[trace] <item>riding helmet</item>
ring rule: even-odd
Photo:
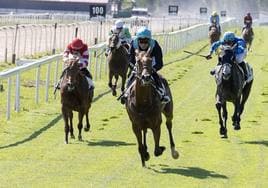
[[[71,46],[72,48],[76,50],[80,50],[83,46],[84,45],[81,39],[77,38],[76,38],[72,41]]]
[[[223,38],[223,40],[224,42],[233,41],[235,40],[235,34],[233,32],[227,31],[229,32],[225,32]]]
[[[139,29],[136,34],[136,36],[138,39],[141,38],[146,38],[151,39],[151,31],[146,27],[143,27],[139,28]]]

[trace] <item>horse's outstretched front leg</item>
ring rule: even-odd
[[[171,152],[173,159],[178,159],[179,155],[180,154],[176,151],[175,146],[175,145],[172,133],[172,119],[167,117],[166,124],[167,129],[168,129],[170,144]]]
[[[108,84],[109,88],[113,89],[112,88],[112,81],[113,75],[110,71],[109,74],[109,79]]]
[[[77,126],[79,131],[78,136],[78,140],[81,141],[82,141],[82,134],[81,136],[83,125],[82,125],[84,114],[84,112],[79,112],[78,115],[78,125]]]
[[[219,121],[220,127],[220,131],[219,131],[221,136],[222,134],[224,139],[225,138],[227,137],[227,130],[225,126],[224,128],[223,121],[221,112],[222,106],[223,105],[219,102],[217,102],[216,105],[215,105],[218,112]]]
[[[144,157],[145,161],[148,161],[150,158],[150,156],[147,150],[147,143],[146,139],[147,129],[143,130],[143,143],[145,150],[145,156]]]
[[[143,144],[142,143],[142,132],[140,128],[138,128],[138,126],[132,123],[132,128],[137,140],[138,144],[138,149],[140,156],[142,164],[142,167],[145,167],[145,148]]]
[[[155,146],[154,154],[155,156],[159,156],[162,155],[163,151],[164,153],[165,147],[163,146],[159,146],[161,131],[160,125],[161,123],[160,121],[160,124],[156,125],[155,128],[152,129],[153,134],[154,138]]]

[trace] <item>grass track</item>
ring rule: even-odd
[[[53,101],[47,104],[42,104],[35,109],[30,111],[26,110],[18,114],[13,112],[11,121],[2,120],[0,124],[0,187],[122,187],[268,187],[268,181],[268,109],[268,62],[267,57],[268,39],[264,37],[268,30],[267,26],[255,29],[256,36],[253,46],[253,52],[249,53],[247,59],[254,68],[255,79],[251,95],[246,106],[242,118],[240,131],[234,131],[229,117],[228,126],[228,132],[229,138],[225,140],[220,138],[217,113],[214,104],[215,83],[214,78],[209,75],[209,70],[215,65],[216,57],[209,61],[193,56],[184,60],[166,65],[161,72],[165,75],[171,85],[175,105],[173,130],[176,146],[180,153],[180,158],[174,161],[170,154],[167,131],[163,122],[162,128],[161,145],[165,145],[168,149],[159,158],[153,157],[153,139],[150,130],[148,136],[148,146],[152,158],[147,162],[147,168],[142,168],[137,149],[136,140],[132,132],[130,122],[126,114],[124,107],[120,105],[110,93],[96,100],[91,109],[91,120],[92,128],[90,133],[83,132],[84,141],[71,140],[69,145],[64,145],[63,121],[60,117],[60,103]],[[96,84],[96,96],[104,91],[107,83],[99,80]],[[180,51],[166,57],[166,62],[187,56]],[[207,41],[201,41],[188,47],[187,50],[198,51]],[[228,108],[230,118],[234,109],[229,103]],[[206,54],[207,48],[200,53]]]

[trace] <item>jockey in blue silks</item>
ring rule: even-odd
[[[157,73],[163,66],[163,59],[162,50],[158,42],[154,39],[152,39],[151,31],[147,28],[145,27],[141,27],[137,32],[135,37],[133,41],[131,42],[130,53],[130,57],[129,64],[132,70],[133,69],[134,69],[136,62],[135,54],[135,50],[138,49],[141,51],[147,51],[150,47],[152,51],[150,55],[152,58],[152,65],[154,70],[152,76],[156,83],[156,87],[158,94],[159,92],[161,102],[165,104],[169,102],[170,100],[169,96],[166,95],[166,92],[165,87],[162,82],[158,74]],[[135,71],[132,71],[132,72],[128,80],[125,94],[121,97],[121,102],[124,104],[127,97],[129,88],[133,82],[135,78]]]
[[[225,32],[225,33],[222,40],[217,41],[212,44],[210,50],[209,54],[205,57],[208,59],[212,59],[211,55],[222,45],[227,45],[232,47],[235,45],[236,45],[234,48],[235,58],[235,62],[242,68],[245,75],[245,80],[247,80],[248,76],[248,72],[244,60],[247,54],[246,42],[242,38],[236,37],[234,33],[232,32]],[[212,76],[213,75],[215,74],[215,70],[211,71]]]

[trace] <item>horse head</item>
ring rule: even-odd
[[[136,55],[136,61],[137,75],[136,75],[139,80],[140,80],[142,85],[145,86],[151,84],[152,80],[153,80],[152,77],[153,70],[152,63],[152,59],[150,56],[151,52],[151,48],[150,48],[146,51],[141,51],[137,50],[135,51]]]
[[[110,50],[118,49],[119,48],[121,44],[119,36],[117,33],[113,33],[109,38],[109,42],[108,46],[112,49]]]
[[[80,60],[77,58],[74,59],[69,59],[69,60],[65,62],[66,67],[65,70],[65,74],[63,80],[63,84],[64,82],[66,86],[68,91],[72,91],[74,90],[76,85],[79,83],[79,79],[78,78],[81,74],[78,61]]]
[[[229,80],[232,74],[232,68],[234,64],[235,58],[234,49],[235,45],[234,47],[226,46],[222,46],[221,52],[219,56],[219,61],[221,65],[221,71],[223,80]]]

